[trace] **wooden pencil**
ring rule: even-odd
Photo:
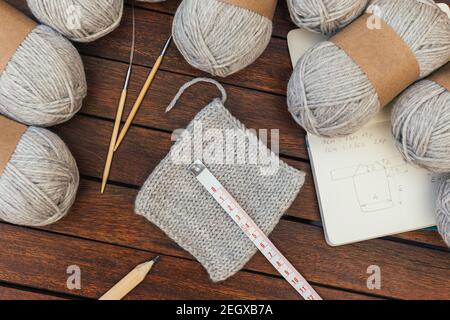
[[[159,260],[159,256],[148,262],[139,265],[123,278],[107,292],[98,300],[121,300],[141,283],[146,277],[151,270],[155,263]]]

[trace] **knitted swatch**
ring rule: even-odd
[[[136,213],[145,217],[160,228],[183,248],[193,255],[205,268],[213,281],[222,281],[239,271],[257,251],[255,246],[209,194],[189,170],[190,164],[198,158],[186,161],[192,155],[191,150],[201,146],[205,150],[211,147],[221,145],[216,140],[196,137],[194,131],[196,126],[201,125],[204,133],[212,128],[216,134],[231,134],[235,140],[244,143],[230,153],[230,149],[225,147],[219,149],[228,157],[240,158],[245,157],[243,149],[248,150],[252,143],[256,142],[260,151],[264,148],[262,159],[256,164],[225,164],[209,163],[205,157],[201,159],[205,164],[243,208],[250,215],[265,234],[271,233],[281,217],[296,197],[304,182],[304,173],[287,165],[271,152],[224,107],[222,101],[215,99],[197,115],[173,146],[169,154],[157,167],[145,183],[136,200]],[[274,157],[277,161],[278,168],[272,172],[264,174],[266,168],[262,163],[273,163]]]

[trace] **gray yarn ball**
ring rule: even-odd
[[[21,44],[6,66],[5,70],[0,75],[0,113],[10,118],[28,125],[45,126],[50,126],[64,122],[73,117],[80,109],[87,92],[87,88],[83,64],[77,51],[70,42],[48,27],[42,25],[36,27]]]
[[[289,110],[295,119],[304,129],[313,134],[328,137],[344,136],[355,132],[375,116],[380,110],[380,103],[375,89],[364,72],[346,53],[331,42],[326,41],[318,44],[309,50],[298,62],[288,85],[288,100]],[[393,28],[411,49],[417,59],[420,70],[420,77],[425,77],[446,63],[450,57],[450,20],[444,12],[440,10],[432,0],[376,0],[373,4],[379,7],[382,14],[382,19]]]
[[[367,7],[369,0],[287,0],[287,2],[292,21],[299,27],[315,32],[319,32],[326,35],[330,35],[335,33],[350,23],[362,13]]]
[[[437,205],[437,225],[439,232],[446,244],[450,247],[450,178],[444,181],[443,181],[440,187],[438,196]]]
[[[119,26],[123,13],[124,0],[27,0],[28,6],[39,21],[51,27],[71,40],[79,42],[90,42],[99,39],[112,31]]]
[[[422,80],[412,86],[403,93],[397,101],[393,110],[392,117],[392,123],[393,133],[398,148],[408,162],[415,164],[433,172],[440,173],[450,172],[450,92],[433,81],[427,80]]]
[[[59,137],[44,128],[30,127],[22,136],[9,162],[0,177],[0,219],[15,224],[29,226],[44,226],[56,222],[67,214],[75,199],[79,181],[79,173],[74,159],[67,147]]]
[[[175,43],[187,62],[196,68],[207,72],[215,76],[226,77],[245,68],[252,63],[263,53],[270,41],[272,32],[272,21],[267,18],[249,10],[245,9],[216,0],[184,0],[179,7],[174,18],[172,31]]]

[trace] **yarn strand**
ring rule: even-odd
[[[176,105],[178,101],[187,89],[192,86],[200,82],[204,82],[213,84],[218,88],[222,95],[221,100],[222,104],[224,104],[225,103],[227,99],[227,95],[226,91],[222,85],[217,81],[213,79],[209,78],[200,78],[200,77],[192,80],[184,84],[180,89],[166,109],[166,113],[171,111]]]

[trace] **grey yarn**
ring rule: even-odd
[[[28,125],[51,126],[64,122],[71,118],[80,110],[83,98],[87,95],[87,88],[83,64],[77,51],[70,42],[48,27],[42,25],[36,27],[21,44],[8,63],[4,71],[0,75],[0,113],[8,117]]]
[[[443,181],[440,187],[439,192],[437,203],[437,226],[440,233],[442,237],[446,244],[450,247],[450,178]]]
[[[219,135],[232,131],[235,141],[242,141],[241,147],[248,148],[250,143],[258,143],[266,156],[262,162],[270,157],[278,158],[273,153],[269,156],[267,148],[261,144],[253,133],[248,130],[223,107],[224,96],[222,100],[216,99],[200,111],[171,149],[170,153],[161,162],[146,181],[136,200],[135,212],[145,217],[160,228],[179,245],[190,253],[205,267],[213,281],[222,281],[239,271],[257,251],[255,246],[209,194],[189,170],[189,164],[193,157],[191,152],[200,146],[206,149],[214,142],[209,139],[202,140],[194,134],[195,126],[201,124],[204,133],[210,129],[217,129]],[[281,217],[296,197],[304,182],[304,173],[297,170],[280,161],[278,170],[270,175],[261,175],[261,164],[231,164],[205,163],[210,170],[255,221],[260,228],[267,234],[271,233]],[[235,159],[249,156],[244,152],[239,152],[240,148],[234,148],[234,154],[224,148],[222,153]]]
[[[329,41],[320,43],[309,50],[298,62],[288,85],[288,100],[289,110],[295,119],[304,129],[313,134],[329,137],[341,136],[353,133],[370,120],[380,109],[380,103],[375,89],[362,69],[342,50]],[[382,19],[393,28],[411,49],[417,59],[420,69],[420,77],[425,77],[446,63],[450,57],[450,21],[446,14],[438,8],[432,0],[377,0],[372,3],[379,8],[382,14]]]
[[[46,129],[30,127],[23,135],[2,174],[0,178],[0,219],[15,224],[29,226],[44,226],[56,222],[67,214],[75,199],[79,181],[79,175],[75,160],[66,146],[60,138]]]
[[[272,21],[254,12],[216,0],[184,0],[180,5],[175,15],[172,30],[174,40],[179,50],[189,64],[196,68],[207,72],[215,76],[226,77],[245,68],[252,63],[263,53],[270,41],[272,32]]]
[[[369,0],[287,0],[287,2],[292,21],[299,27],[315,32],[319,32],[326,35],[330,35],[335,33],[350,23],[364,11],[368,4]]]
[[[61,33],[71,40],[79,42],[90,42],[99,39],[112,31],[119,26],[123,13],[124,0],[31,0],[27,0],[28,5],[37,19]]]
[[[450,92],[436,83],[430,80],[422,80],[412,86],[403,93],[397,101],[393,110],[392,117],[392,123],[393,133],[398,148],[408,162],[418,165],[425,168],[430,171],[438,173],[445,173],[450,172]]]

